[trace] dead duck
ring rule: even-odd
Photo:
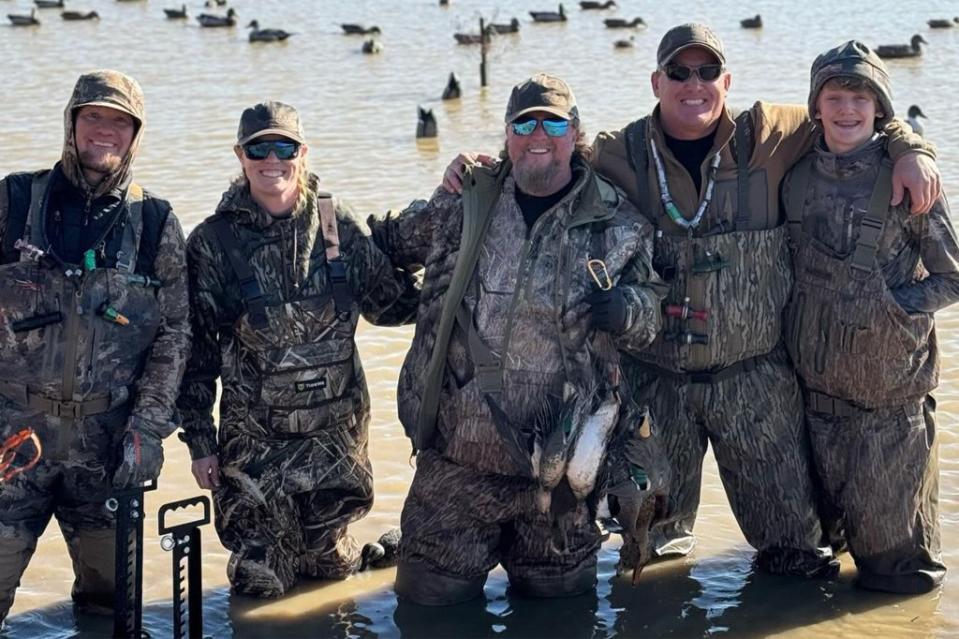
[[[755,17],[743,19],[740,22],[742,28],[753,29],[762,28],[763,25],[760,13],[753,16]]]
[[[180,9],[170,8],[164,8],[163,10],[165,15],[167,19],[185,19],[188,17],[185,3]]]
[[[30,15],[26,15],[8,14],[7,17],[13,26],[39,26],[40,22],[36,15],[36,9],[31,9]]]
[[[489,28],[492,33],[501,34],[519,33],[520,23],[518,19],[514,17],[509,23],[490,23]]]
[[[380,28],[376,26],[366,27],[364,25],[356,24],[341,24],[340,26],[345,34],[350,35],[365,35],[380,34],[381,32]]]
[[[563,22],[567,20],[563,5],[559,3],[558,12],[542,11],[530,11],[529,14],[535,22]]]
[[[631,36],[627,39],[619,39],[614,42],[614,48],[619,49],[624,49],[633,48],[635,45],[634,40],[634,36]]]
[[[381,535],[377,542],[366,543],[363,547],[361,553],[361,562],[358,570],[362,572],[370,568],[376,569],[393,567],[397,564],[399,547],[401,540],[401,532],[399,528],[394,528]]]
[[[956,17],[951,20],[947,19],[931,19],[927,21],[928,27],[935,29],[951,28],[955,26],[955,24],[959,23],[959,17]]]
[[[604,10],[619,6],[614,0],[608,0],[605,2],[600,2],[593,0],[582,0],[579,4],[582,10]]]
[[[441,99],[444,100],[448,100],[459,99],[461,96],[461,86],[457,76],[456,76],[455,72],[451,72],[449,76],[447,84],[442,94]]]
[[[906,121],[910,126],[912,128],[913,132],[921,136],[924,134],[924,126],[917,120],[920,118],[928,119],[921,110],[918,105],[912,105],[908,108]]]
[[[233,8],[229,8],[225,16],[204,13],[197,16],[197,20],[201,27],[211,28],[226,27],[235,27],[237,14]]]
[[[917,34],[911,38],[909,45],[880,45],[875,48],[875,53],[881,58],[900,58],[919,57],[923,54],[919,44],[929,44],[921,35]]]
[[[363,42],[361,49],[362,53],[367,54],[380,54],[383,50],[383,45],[379,42],[372,38],[371,38]]]
[[[637,17],[632,20],[628,20],[620,18],[610,18],[603,20],[606,27],[611,29],[624,28],[636,28],[640,26],[646,26],[645,22],[641,17]]]
[[[64,0],[34,0],[34,4],[40,9],[63,8],[65,7]]]
[[[418,107],[418,118],[416,132],[416,139],[422,139],[433,138],[437,137],[438,131],[435,117],[431,109],[425,109],[422,107]]]
[[[249,42],[277,42],[285,40],[294,34],[281,29],[260,29],[259,24],[257,20],[252,20],[246,27],[253,30],[249,34]]]
[[[68,21],[100,20],[100,17],[97,12],[92,10],[87,12],[73,11],[65,11],[60,14],[62,19]]]

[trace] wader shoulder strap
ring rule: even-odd
[[[786,210],[789,238],[794,247],[799,246],[802,236],[802,232],[804,209],[807,191],[812,171],[814,156],[811,152],[799,160],[790,171],[788,201],[784,202]]]
[[[480,336],[475,326],[468,308],[461,302],[456,310],[456,323],[467,337],[467,343],[474,370],[474,377],[477,382],[480,392],[486,395],[501,393],[503,388],[502,361],[486,344]]]
[[[892,164],[888,157],[884,157],[881,163],[876,182],[873,188],[867,211],[861,222],[859,236],[850,263],[852,268],[862,272],[869,272],[874,269],[879,240],[888,214],[892,191]]]
[[[132,182],[127,190],[126,203],[128,217],[124,226],[121,246],[116,257],[116,269],[133,274],[136,264],[143,230],[143,206],[144,198],[142,186]]]
[[[735,151],[737,166],[737,177],[738,209],[734,221],[734,229],[746,228],[750,219],[749,202],[749,178],[748,163],[753,150],[753,144],[751,112],[747,110],[740,113],[735,119]]]
[[[346,263],[341,259],[339,238],[336,217],[331,195],[321,191],[317,196],[317,201],[321,225],[321,232],[324,243],[328,278],[336,312],[338,316],[349,315],[352,301],[352,295],[346,275]]]
[[[627,126],[624,133],[626,148],[627,158],[637,178],[637,190],[639,197],[645,200],[644,204],[650,214],[657,209],[650,205],[650,200],[648,184],[648,175],[649,158],[646,141],[649,115],[634,121]]]
[[[265,310],[265,301],[262,291],[254,273],[242,251],[235,235],[228,220],[222,216],[218,216],[212,219],[210,223],[224,252],[225,253],[238,280],[243,304],[249,316],[251,325],[258,328],[265,327],[268,323]]]
[[[44,210],[46,206],[46,198],[51,178],[52,172],[34,178],[31,185],[31,195],[26,227],[24,234],[30,243],[39,248],[46,250]]]
[[[470,177],[463,194],[463,218],[459,250],[449,285],[445,295],[424,384],[421,404],[412,438],[414,449],[423,449],[430,446],[434,433],[443,373],[445,369],[449,342],[458,309],[461,305],[468,284],[475,269],[494,208],[502,190],[503,183],[512,168],[508,162],[503,162],[495,179],[485,179],[481,188],[476,186],[477,177]]]

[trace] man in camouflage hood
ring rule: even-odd
[[[923,593],[941,584],[946,570],[941,560],[938,512],[938,469],[934,390],[938,382],[939,358],[933,313],[959,300],[959,247],[944,197],[939,197],[928,216],[911,216],[906,205],[889,206],[891,164],[883,124],[893,117],[890,80],[884,63],[864,44],[851,40],[818,56],[812,66],[808,110],[817,127],[817,144],[787,175],[783,187],[796,279],[785,321],[786,342],[802,382],[813,457],[830,510],[844,523],[845,539],[858,568],[857,583],[864,588],[902,593]]]
[[[67,542],[76,575],[72,596],[82,607],[96,611],[113,606],[115,517],[103,506],[112,489],[129,488],[158,477],[163,458],[161,440],[174,430],[174,404],[189,345],[184,235],[168,203],[151,195],[132,181],[131,167],[145,125],[142,90],[134,80],[116,71],[97,71],[80,76],[64,114],[64,146],[61,160],[51,170],[7,175],[0,186],[0,438],[27,427],[35,430],[44,447],[40,464],[8,483],[0,496],[0,619],[7,614],[20,578],[50,517],[55,515]]]

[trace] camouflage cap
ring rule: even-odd
[[[505,122],[510,123],[525,114],[536,111],[544,111],[567,120],[578,120],[579,116],[574,94],[569,86],[565,81],[558,77],[543,73],[540,73],[513,87],[506,110]]]
[[[885,64],[868,46],[857,40],[850,40],[817,56],[811,68],[810,77],[810,90],[808,98],[808,107],[811,119],[816,122],[816,101],[823,86],[831,79],[842,77],[857,78],[863,80],[876,95],[883,118],[877,118],[877,123],[880,127],[891,120],[894,114],[892,102],[892,91],[890,78]]]
[[[698,23],[687,23],[672,28],[662,37],[657,50],[657,66],[662,67],[680,52],[688,48],[695,47],[703,48],[715,55],[719,63],[725,66],[726,62],[723,43],[717,35],[708,26]]]
[[[267,135],[281,135],[302,144],[305,140],[305,135],[296,109],[288,104],[276,101],[266,101],[244,110],[240,119],[237,136],[237,144],[242,145],[256,138]]]
[[[98,70],[81,75],[76,82],[69,105],[71,112],[85,106],[102,106],[119,110],[132,116],[142,125],[145,117],[144,98],[140,85],[132,78],[120,72],[112,70]]]

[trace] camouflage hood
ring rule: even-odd
[[[132,116],[136,123],[134,135],[127,155],[116,172],[106,177],[93,190],[94,197],[98,197],[128,182],[131,175],[131,165],[137,154],[145,122],[144,99],[141,88],[135,80],[119,72],[110,70],[98,70],[79,76],[70,100],[64,111],[64,145],[61,160],[62,170],[71,183],[84,190],[90,189],[83,175],[78,155],[74,133],[76,111],[83,106],[104,106],[122,111]]]
[[[893,118],[892,91],[888,71],[882,60],[866,45],[856,40],[851,40],[816,57],[811,68],[808,102],[810,117],[814,123],[818,123],[816,117],[816,101],[823,86],[831,79],[841,77],[857,78],[866,82],[869,87],[876,95],[883,117],[877,119],[877,128],[881,128]]]

